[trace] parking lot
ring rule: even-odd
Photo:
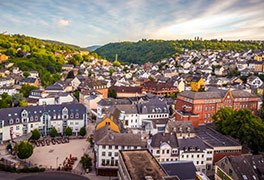
[[[73,169],[76,167],[81,157],[85,151],[88,146],[89,143],[84,139],[73,139],[75,140],[70,140],[70,142],[69,143],[61,144],[55,144],[57,145],[50,144],[49,146],[45,146],[35,147],[34,150],[33,154],[27,161],[34,165],[41,166],[47,168],[57,168],[58,166],[62,166],[63,162],[65,158],[70,156],[70,153],[73,157],[77,157],[79,159],[73,164]]]

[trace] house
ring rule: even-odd
[[[58,133],[62,134],[67,126],[68,127],[72,128],[73,134],[78,134],[81,127],[86,126],[87,122],[86,108],[81,104],[76,104],[72,104],[56,105],[34,106],[20,107],[8,108],[4,108],[0,110],[0,143],[7,141],[12,140],[26,134],[30,133],[32,130],[37,129],[41,132],[41,134],[45,136],[49,134],[50,128],[54,127],[57,129]]]
[[[76,101],[75,98],[71,94],[63,92],[59,92],[61,93],[50,93],[46,96],[44,97],[40,97],[38,103],[38,105],[49,105],[56,104],[71,103]]]
[[[121,113],[117,108],[116,110],[113,106],[110,111],[113,111],[109,113],[109,115],[104,117],[102,121],[98,122],[95,129],[98,130],[106,126],[113,131],[119,133],[122,131],[123,127],[123,126],[120,120],[119,121],[120,113]]]
[[[56,82],[58,83],[55,83],[52,85],[46,87],[45,90],[47,93],[54,93],[65,92],[66,91],[64,86],[60,83]]]
[[[10,86],[3,86],[1,87],[0,88],[0,95],[5,94],[3,93],[7,93],[9,96],[13,96],[15,94],[20,93],[16,90],[17,89]]]
[[[252,76],[254,75],[250,76],[247,78],[247,84],[251,87],[255,89],[261,87],[263,85],[263,81],[257,76]]]
[[[14,79],[10,77],[5,77],[7,78],[0,78],[0,87],[5,86],[13,86],[15,83],[15,79]]]
[[[236,156],[227,156],[223,158],[216,163],[215,170],[215,179],[218,180],[227,180],[227,179],[231,180],[242,179],[247,180],[245,179],[259,180],[264,179],[264,160],[263,156],[259,155],[255,155],[247,154],[246,155]]]
[[[88,109],[89,110],[95,112],[96,112],[97,108],[97,106],[98,102],[102,100],[103,99],[103,95],[100,93],[96,91],[94,91],[86,90],[82,89],[79,95],[79,102],[85,105]]]
[[[198,171],[200,171],[204,172],[207,170],[212,169],[213,159],[213,149],[209,147],[199,138],[195,137],[191,138],[187,138],[177,139],[176,133],[158,133],[154,135],[148,140],[148,149],[159,162],[181,161],[192,161],[196,167]]]
[[[1,63],[8,60],[8,56],[4,54],[1,54],[0,52],[0,63]]]
[[[177,161],[179,159],[178,154],[178,141],[175,133],[158,133],[154,135],[148,140],[148,144],[147,147],[149,150],[157,160],[159,162]]]
[[[104,127],[97,130],[95,132],[94,138],[95,142],[95,146],[94,147],[96,163],[95,162],[96,171],[97,175],[108,176],[117,176],[117,174],[119,163],[119,158],[118,153],[122,150],[138,150],[146,147],[146,143],[145,141],[141,139],[141,135],[137,134],[127,133],[118,133],[111,131],[108,126],[104,126]]]
[[[216,76],[224,76],[228,73],[225,73],[225,68],[222,66],[218,68],[215,68],[214,72]]]
[[[162,167],[155,159],[148,150],[143,149],[141,150],[125,150],[119,151],[119,156],[118,154],[119,159],[118,170],[118,179],[121,180],[139,180],[144,179],[153,180],[155,179],[160,180],[171,179],[176,180],[179,178],[175,177],[170,177]]]
[[[28,85],[38,87],[39,86],[39,82],[38,78],[28,77],[27,78],[21,81],[20,82],[21,85]]]
[[[196,137],[194,128],[192,122],[193,121],[179,121],[171,120],[167,123],[165,132],[168,133],[176,133],[177,139],[190,138]]]
[[[150,93],[160,96],[166,96],[166,95],[168,96],[172,94],[173,93],[179,92],[178,91],[177,87],[176,87],[172,84],[174,83],[170,81],[163,83],[165,82],[160,82],[148,81],[150,82],[146,82],[141,86],[143,87],[142,91],[146,93]]]
[[[29,77],[35,78],[39,78],[39,73],[36,71],[29,71]]]
[[[142,88],[143,87],[134,86],[136,87],[130,86],[112,86],[108,89],[114,90],[116,93],[118,98],[131,97],[141,96],[143,95]]]
[[[192,78],[191,83],[191,90],[195,92],[201,91],[204,90],[205,86],[205,82],[203,78],[196,76]]]

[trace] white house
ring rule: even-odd
[[[0,114],[0,142],[6,141],[25,135],[29,133],[33,130],[36,129],[40,130],[41,134],[45,136],[49,134],[50,128],[55,127],[59,133],[63,133],[65,128],[68,127],[72,128],[74,134],[78,134],[80,128],[87,125],[87,115],[85,106],[81,104],[67,104],[63,105],[56,105],[36,106],[18,107],[1,109]]]

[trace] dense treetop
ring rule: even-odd
[[[137,63],[142,64],[146,62],[156,62],[166,57],[170,57],[176,53],[180,53],[183,52],[183,49],[198,50],[206,49],[219,50],[230,50],[239,51],[253,49],[251,50],[259,49],[263,49],[264,45],[258,42],[248,41],[241,41],[205,40],[201,41],[201,40],[192,41],[194,40],[172,40],[168,41],[162,40],[147,40],[143,39],[143,40],[136,42],[126,42],[110,43],[99,48],[95,51],[101,56],[109,60],[114,61],[117,53],[119,58],[122,62],[129,63]]]

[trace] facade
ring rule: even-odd
[[[110,89],[115,90],[116,94],[117,92],[117,97],[120,98],[133,97],[140,96],[144,95],[142,93],[142,87],[134,86],[135,87],[131,86],[114,86],[110,87]]]
[[[191,84],[191,90],[195,92],[197,92],[203,90],[205,86],[205,82],[203,78],[199,77],[193,77],[190,86]]]
[[[143,89],[142,91],[147,93],[151,93],[159,96],[164,96],[168,95],[168,97],[171,93],[175,93],[178,92],[178,88],[174,86],[172,82],[168,82],[164,83],[159,82],[149,81],[150,82],[146,82],[142,85]]]
[[[86,108],[81,104],[67,104],[63,105],[57,105],[37,106],[33,106],[10,108],[5,108],[0,110],[0,142],[11,140],[13,139],[29,133],[35,129],[40,129],[41,134],[45,136],[49,134],[49,130],[53,127],[57,128],[58,133],[63,133],[66,127],[71,127],[74,134],[78,134],[80,128],[87,125],[87,119]]]
[[[191,120],[195,126],[211,122],[212,120],[211,118],[213,114],[217,112],[219,108],[224,107],[231,107],[236,110],[244,108],[248,108],[255,113],[257,113],[258,107],[259,97],[248,92],[240,90],[227,90],[229,91],[221,90],[212,90],[214,91],[200,92],[185,91],[178,94],[177,98],[176,109],[177,110],[176,115],[176,119],[185,121],[186,120]]]
[[[115,176],[117,175],[118,165],[118,152],[121,150],[126,150],[141,149],[146,147],[146,142],[144,142],[139,134],[123,133],[116,133],[112,131],[107,127],[109,126],[103,126],[105,127],[99,129],[95,131],[95,146],[94,146],[96,162],[96,167],[97,173],[98,175],[111,176]]]
[[[148,141],[148,149],[159,162],[184,161],[192,161],[193,163],[196,167],[198,171],[200,171],[204,172],[207,170],[211,170],[213,165],[213,149],[208,146],[200,139],[196,137],[191,138],[187,138],[177,139],[176,134],[177,133],[157,133],[149,140]]]

